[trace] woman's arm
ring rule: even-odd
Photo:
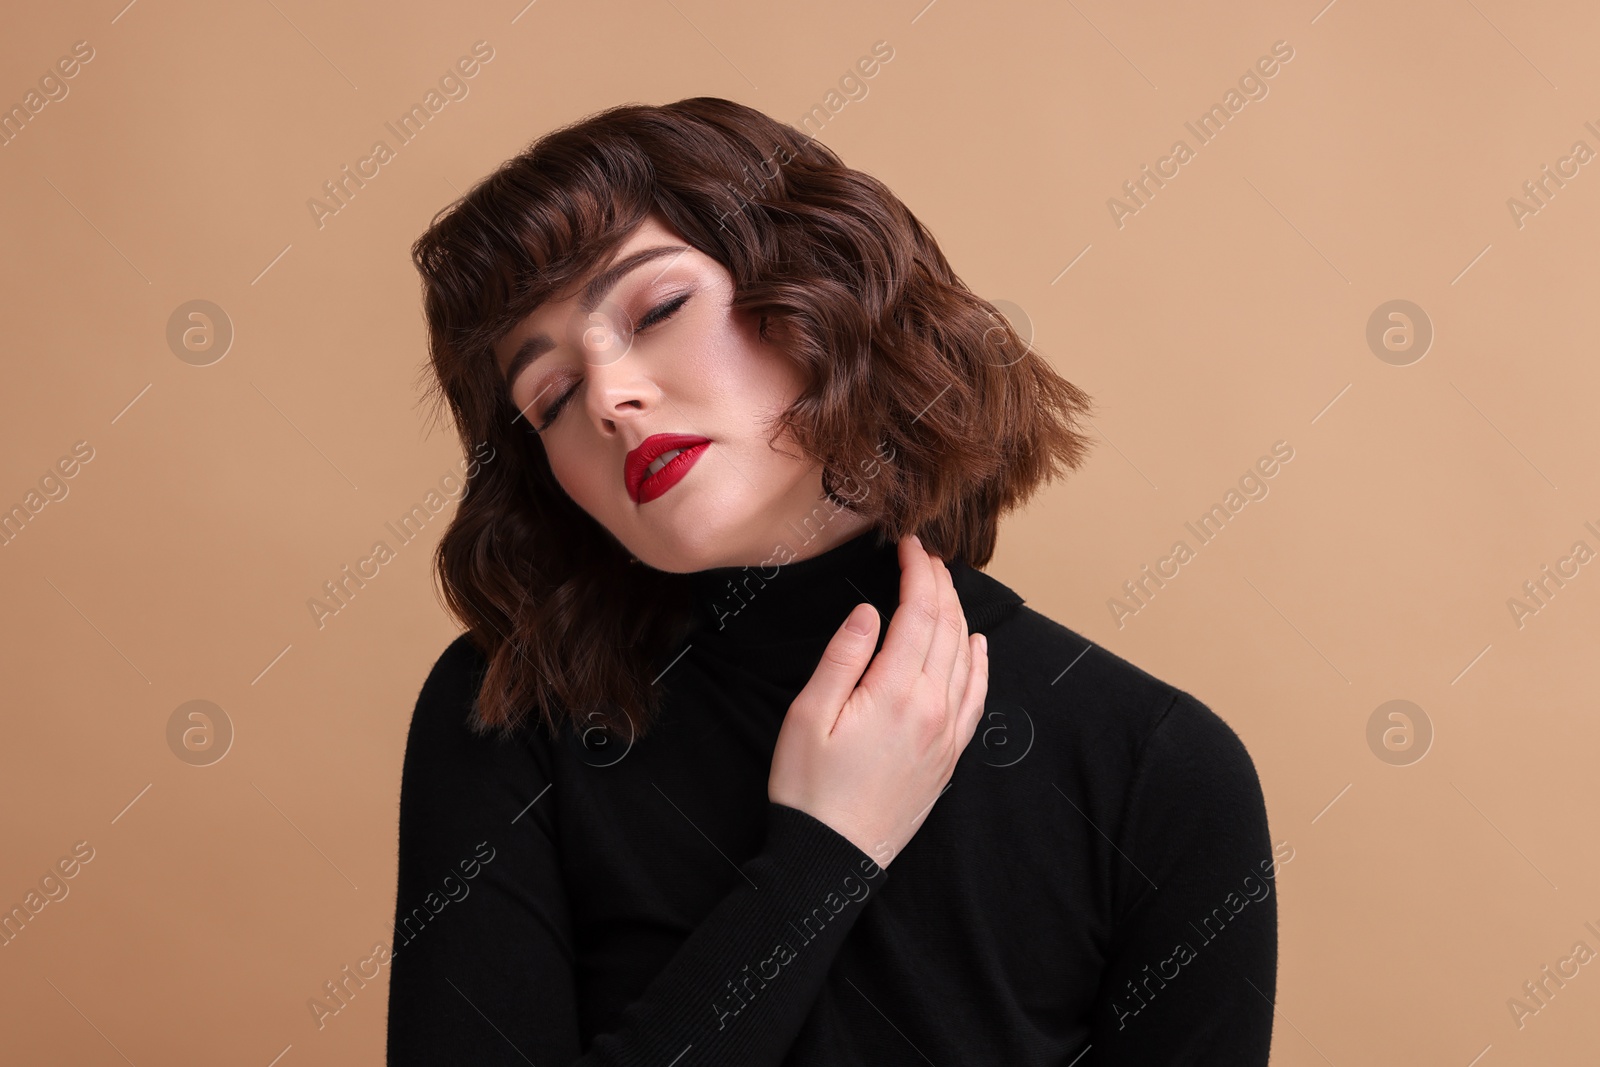
[[[1091,1025],[1090,1050],[1080,1067],[1118,1067],[1228,1064],[1232,1067],[1266,1067],[1273,1025],[1277,960],[1276,869],[1293,858],[1292,846],[1272,847],[1259,777],[1242,742],[1226,723],[1190,694],[1180,692],[1151,732],[1141,753],[1127,815],[1117,841],[1113,937]]]
[[[845,908],[792,957],[773,959],[780,942],[794,942],[791,928],[835,891],[846,875],[863,877],[870,867],[879,886],[888,874],[840,833],[798,809],[768,802],[768,834],[763,849],[742,866],[743,875],[611,1030],[580,1049],[572,919],[561,874],[553,821],[549,771],[538,744],[476,737],[466,725],[482,659],[463,638],[442,655],[420,693],[409,731],[401,787],[396,931],[389,992],[388,1063],[394,1065],[667,1065],[692,1048],[687,1064],[778,1065],[786,1054],[860,908]]]

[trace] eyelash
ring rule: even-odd
[[[692,294],[686,293],[658,305],[641,318],[634,331],[635,336],[675,315],[689,299]],[[565,405],[576,391],[578,385],[574,384],[566,390],[543,412],[538,430],[542,433],[550,427]]]

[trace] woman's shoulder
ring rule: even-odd
[[[1241,739],[1227,721],[1193,693],[1157,675],[1035,609],[993,577],[974,571],[973,588],[993,586],[982,593],[982,604],[1012,603],[985,631],[990,640],[991,673],[989,707],[1026,711],[1026,715],[1072,748],[1098,751],[1119,750],[1127,755],[1130,770],[1145,757],[1188,747],[1254,777],[1254,770]],[[1151,741],[1161,741],[1160,752],[1150,749]]]
[[[486,658],[468,633],[464,632],[451,640],[437,656],[420,689],[413,714],[413,730],[417,727],[419,718],[430,728],[437,728],[445,723],[465,718],[471,711],[487,665]]]
[[[408,733],[407,753],[410,760],[493,762],[522,757],[539,747],[535,742],[543,734],[535,729],[532,715],[512,734],[480,729],[476,721],[476,702],[488,665],[486,656],[470,635],[464,632],[451,640],[437,656],[416,698]]]
[[[433,683],[436,678],[443,683],[458,682],[470,675],[473,682],[479,681],[487,665],[486,657],[469,632],[462,632],[449,642],[437,657],[429,675],[428,684]]]
[[[486,658],[466,634],[452,640],[437,657],[421,687],[407,730],[400,784],[400,857],[402,870],[411,869],[413,883],[420,876],[420,866],[441,858],[448,862],[456,858],[463,843],[503,834],[553,782],[551,762],[542,747],[527,743],[524,735],[478,730],[475,719],[476,698],[487,666]],[[548,834],[553,802],[534,812],[523,826],[540,825]]]
[[[1014,786],[1026,791],[1025,779],[1042,774],[1086,816],[1129,850],[1137,840],[1144,854],[1178,852],[1200,843],[1219,855],[1231,849],[1253,854],[1267,834],[1264,794],[1258,770],[1241,737],[1223,717],[1194,695],[1031,608],[1021,607],[990,633],[991,673],[983,730],[974,742],[986,764],[1023,769]]]

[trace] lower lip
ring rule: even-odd
[[[658,471],[643,480],[639,487],[637,500],[639,504],[647,503],[661,496],[677,484],[696,462],[710,442],[705,442],[687,448]]]

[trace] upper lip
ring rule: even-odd
[[[637,503],[640,488],[650,464],[662,455],[671,451],[709,442],[707,438],[698,435],[677,433],[660,433],[651,435],[628,453],[625,460],[624,478],[631,498]]]

